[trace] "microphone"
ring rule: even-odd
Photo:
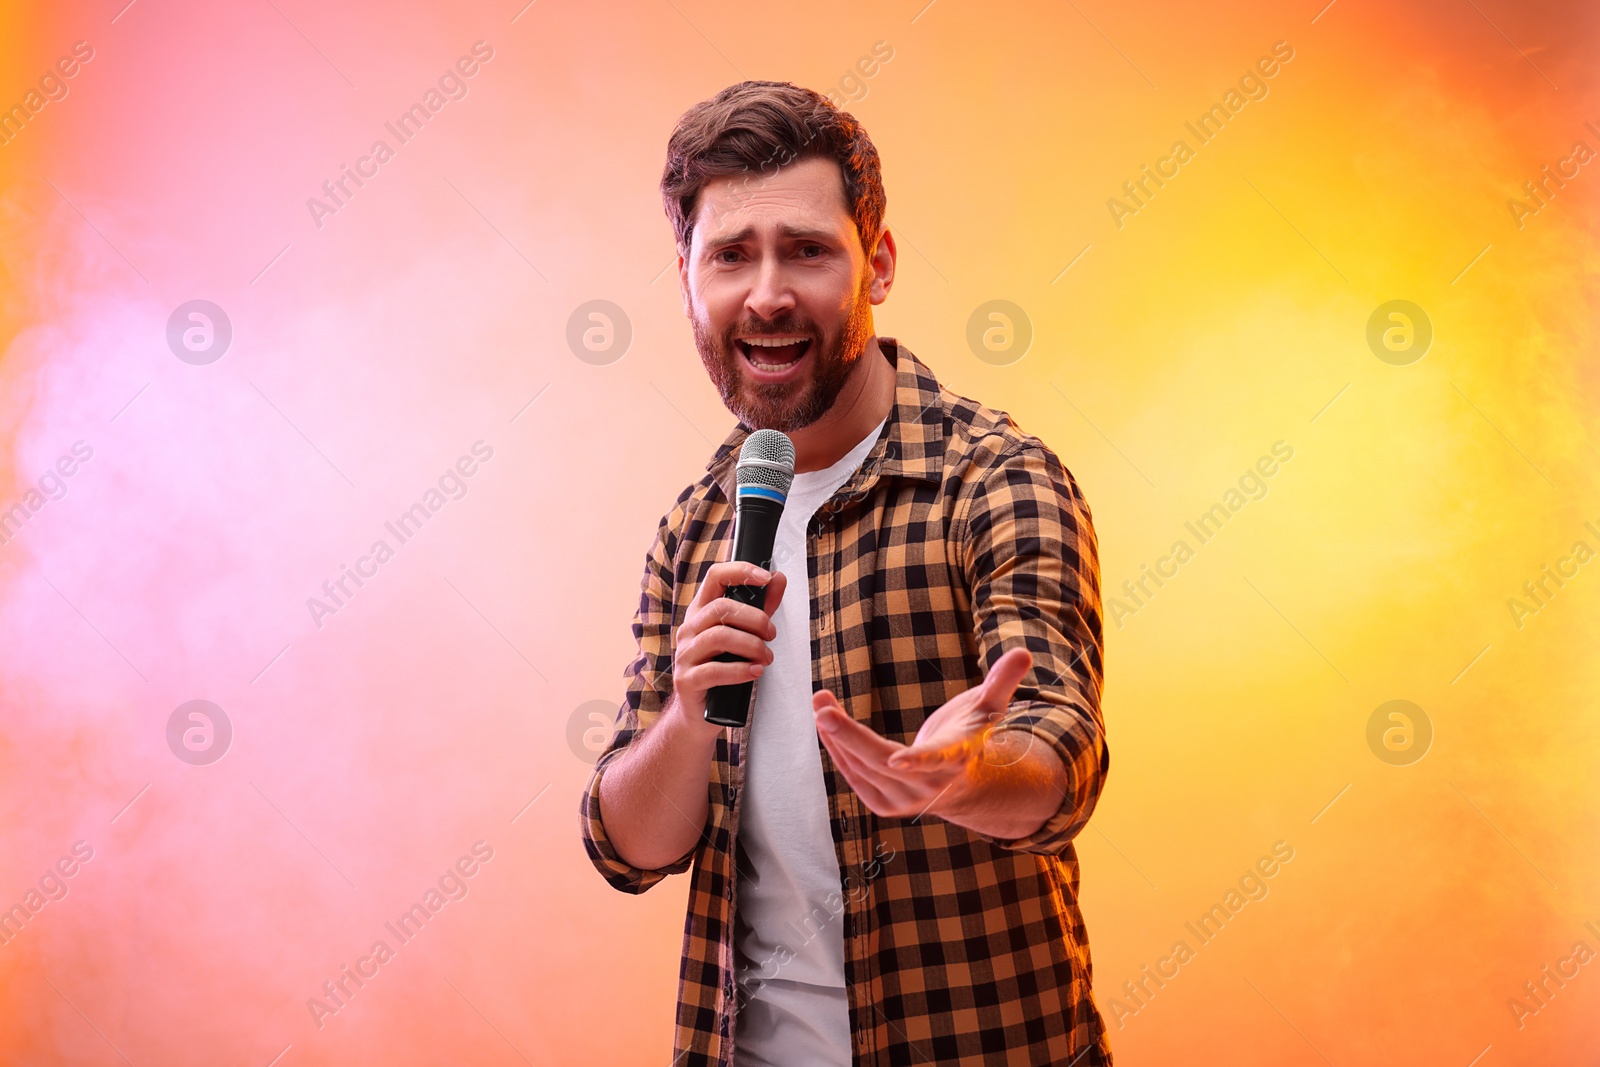
[[[776,534],[794,475],[795,447],[787,435],[776,429],[755,429],[744,441],[736,468],[736,497],[733,560],[753,563],[770,571]],[[712,687],[707,693],[704,720],[717,725],[740,727],[747,725],[755,679],[746,682]],[[764,608],[766,585],[729,585],[723,595],[742,603]],[[747,662],[746,658],[727,651],[713,657],[719,662]]]

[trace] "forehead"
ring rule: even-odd
[[[854,225],[846,203],[842,170],[834,160],[823,157],[807,157],[778,169],[775,173],[750,173],[717,178],[706,183],[696,203],[694,241],[707,244],[753,227],[757,230],[799,226],[840,231]]]

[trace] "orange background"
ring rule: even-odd
[[[685,883],[676,878],[637,900],[609,891],[581,853],[576,803],[593,755],[589,701],[619,704],[643,557],[658,518],[731,427],[682,318],[657,186],[666,138],[683,110],[740,78],[782,78],[838,94],[879,145],[901,264],[876,332],[900,338],[952,388],[1003,409],[1058,450],[1093,506],[1108,599],[1158,561],[1279,440],[1294,456],[1135,612],[1107,619],[1108,790],[1079,848],[1098,999],[1120,1064],[1552,1064],[1600,1046],[1600,966],[1590,963],[1520,1019],[1508,1001],[1599,931],[1600,565],[1589,558],[1531,614],[1507,603],[1581,542],[1598,551],[1595,160],[1520,221],[1507,203],[1582,143],[1600,153],[1596,8],[1586,3],[1228,4],[1192,9],[897,2],[763,10],[699,0],[633,5],[211,3],[115,0],[0,15],[0,105],[16,104],[81,39],[94,54],[0,151],[0,511],[23,501],[27,521],[0,550],[0,909],[19,902],[78,840],[94,853],[0,952],[0,1061],[8,1063],[654,1063],[668,1060]],[[320,1028],[306,1005],[479,840],[493,851],[451,902]],[[1106,203],[1137,177],[1279,40],[1294,50],[1254,99],[1120,227]],[[320,227],[306,205],[480,40],[494,55]],[[336,613],[315,620],[307,605],[480,440],[493,455]],[[1154,996],[1123,991],[1280,840],[1295,858]],[[1368,317],[1394,298],[1422,307],[1435,335],[1422,359],[1394,366],[1366,344]],[[167,747],[168,719],[195,698],[220,706],[234,729],[225,757],[192,767]],[[200,298],[224,309],[234,337],[214,363],[180,361],[165,336],[174,308]],[[1367,745],[1368,718],[1397,698],[1420,707],[1434,735],[1423,759],[1392,766]],[[1034,335],[1021,358],[988,362],[967,344],[968,318],[995,298],[1020,306]],[[574,309],[599,298],[620,306],[633,335],[620,359],[581,360],[566,339]],[[77,441],[92,450],[55,500],[26,495]],[[893,58],[852,77],[880,40]]]

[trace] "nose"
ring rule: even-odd
[[[746,300],[746,308],[755,317],[765,320],[772,320],[795,308],[795,300],[790,280],[783,268],[781,257],[774,255],[764,255],[757,269],[754,281]]]

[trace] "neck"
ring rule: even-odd
[[[825,415],[809,426],[789,434],[796,450],[796,474],[826,469],[841,459],[890,413],[895,399],[896,371],[873,335],[869,340],[850,377],[833,405]]]

